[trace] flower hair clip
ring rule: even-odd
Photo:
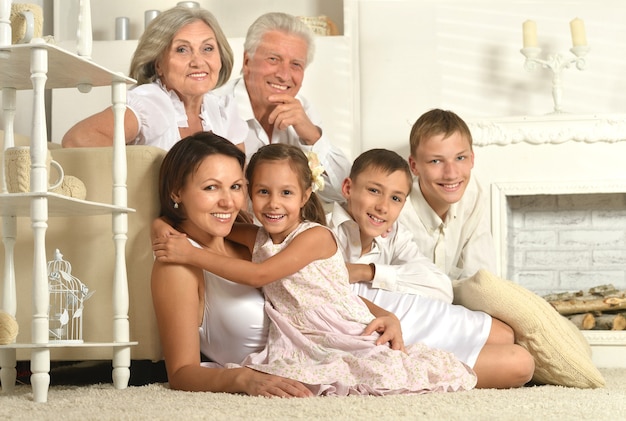
[[[323,166],[321,164],[316,153],[311,151],[305,153],[308,161],[308,164],[312,174],[312,191],[314,192],[323,190],[325,184],[322,175],[325,171]]]

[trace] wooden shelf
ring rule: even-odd
[[[54,217],[83,216],[90,216],[112,214],[118,212],[134,212],[135,210],[131,208],[116,206],[112,204],[94,202],[82,200],[50,192],[45,193],[16,193],[0,194],[0,216],[31,217],[31,200],[38,198],[47,198],[48,202],[48,217]]]
[[[14,88],[18,90],[28,90],[33,89],[31,78],[31,52],[33,48],[45,48],[48,53],[48,67],[46,89],[76,87],[83,85],[94,87],[103,86],[108,86],[115,82],[125,82],[132,85],[136,81],[120,73],[111,71],[95,63],[87,58],[79,56],[54,45],[45,43],[42,39],[42,43],[18,44],[0,48],[0,64],[2,68],[0,75],[0,86]]]

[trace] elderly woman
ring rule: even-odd
[[[215,17],[207,10],[200,8],[175,7],[162,13],[149,24],[139,41],[131,62],[129,76],[137,80],[137,84],[127,94],[127,109],[123,120],[126,144],[143,144],[157,146],[168,150],[180,139],[200,131],[212,131],[243,147],[243,139],[247,132],[247,126],[243,123],[234,125],[230,114],[236,113],[235,104],[210,93],[213,89],[222,85],[230,78],[233,65],[233,54],[226,38]],[[66,133],[62,140],[63,147],[92,146],[111,146],[113,137],[113,113],[110,107],[79,122]]]

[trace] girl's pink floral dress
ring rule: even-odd
[[[458,360],[453,354],[416,344],[407,347],[407,353],[391,349],[388,345],[375,345],[378,334],[362,336],[362,332],[373,317],[364,303],[350,290],[348,272],[341,253],[338,249],[334,256],[328,259],[315,261],[293,275],[267,285],[263,289],[266,301],[265,309],[270,320],[268,343],[263,351],[248,356],[242,364],[256,370],[297,380],[305,384],[317,395],[376,395],[466,390],[473,388],[476,383],[476,376],[472,369]],[[273,244],[265,229],[259,229],[252,257],[253,262],[261,262],[281,251],[301,232],[320,225],[305,221],[280,244]]]

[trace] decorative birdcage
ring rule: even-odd
[[[49,317],[49,341],[77,342],[82,343],[83,312],[84,302],[96,291],[91,291],[77,278],[71,274],[71,264],[63,259],[63,255],[56,249],[54,259],[48,262],[47,266],[50,298]]]

